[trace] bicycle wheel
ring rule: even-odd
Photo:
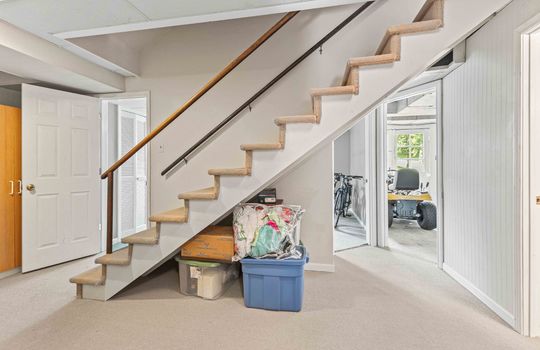
[[[344,217],[348,217],[349,209],[352,202],[351,200],[352,186],[353,185],[348,185],[346,189],[345,199],[344,203],[343,214]]]
[[[338,189],[335,196],[334,209],[335,216],[336,215],[338,215],[341,211],[343,207],[343,203],[342,198],[343,198],[343,194],[341,189]]]

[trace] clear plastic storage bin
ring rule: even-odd
[[[206,299],[217,299],[222,295],[239,276],[239,271],[238,264],[228,264],[212,262],[208,262],[189,260],[183,260],[178,257],[175,258],[179,265],[179,280],[180,292],[185,295],[196,296]]]

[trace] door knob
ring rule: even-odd
[[[33,184],[28,184],[26,187],[27,190],[31,192],[35,190],[35,185]]]

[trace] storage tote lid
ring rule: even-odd
[[[221,265],[220,263],[212,262],[199,261],[191,260],[184,260],[182,259],[178,256],[176,256],[175,259],[178,263],[198,267],[209,267],[213,268],[218,267]]]

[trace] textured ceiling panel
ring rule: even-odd
[[[190,0],[162,0],[158,2],[154,0],[129,0],[133,5],[152,20],[203,15],[216,13],[268,7],[298,3],[300,2],[307,3],[315,1],[313,0],[268,0],[264,1],[258,0],[230,0],[212,1]]]
[[[149,19],[129,2],[125,0],[15,0],[0,2],[0,18],[19,27],[51,34],[68,31],[79,30],[141,22]]]

